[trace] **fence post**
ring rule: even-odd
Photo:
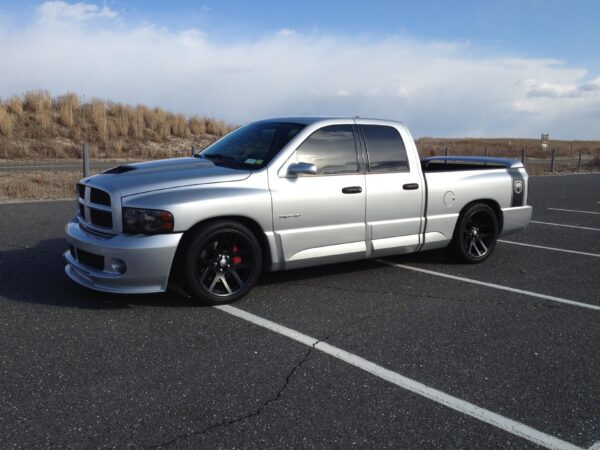
[[[84,142],[82,151],[83,163],[83,176],[84,178],[88,176],[90,171],[89,166],[89,146],[86,142],[85,144]]]
[[[483,157],[484,155],[487,159],[487,146],[483,151]]]
[[[582,150],[580,150],[579,153],[577,168],[577,171],[579,171],[581,170],[582,154]]]
[[[193,143],[191,146],[191,156],[194,157],[195,155],[195,146]]]
[[[554,173],[556,168],[556,149],[553,149],[552,151],[551,164],[551,172]]]
[[[521,161],[524,166],[525,164],[525,148],[522,148],[521,151]]]
[[[446,147],[445,150],[445,156],[447,157],[449,153],[448,151],[448,147]]]

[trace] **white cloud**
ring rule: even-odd
[[[285,28],[278,30],[276,33],[276,35],[284,37],[293,36],[296,34],[295,30],[287,28]]]
[[[120,14],[110,9],[105,3],[101,7],[95,4],[79,2],[80,3],[69,3],[59,0],[55,1],[47,1],[43,3],[36,9],[40,20],[44,22],[60,22],[64,21],[75,22],[81,22],[99,19],[117,19]]]
[[[594,80],[575,84],[571,83],[570,84],[552,83],[544,82],[533,86],[531,90],[527,93],[529,97],[566,98],[596,96],[600,95],[600,77]]]
[[[38,21],[17,31],[0,33],[0,96],[4,97],[30,89],[44,88],[58,94],[70,91],[117,101],[161,106],[175,111],[204,114],[242,123],[265,117],[288,115],[334,115],[390,118],[405,121],[417,136],[512,136],[537,137],[543,130],[558,138],[600,138],[600,129],[597,125],[600,114],[600,77],[592,79],[584,68],[567,67],[561,61],[488,55],[487,51],[464,42],[428,42],[403,35],[374,39],[318,34],[307,35],[284,29],[251,41],[219,43],[197,30],[171,31],[151,25],[133,27],[100,19],[115,19],[119,15],[105,6],[80,3],[49,2],[40,6],[40,17],[53,20]],[[57,27],[50,23],[66,20],[78,25],[69,27]]]

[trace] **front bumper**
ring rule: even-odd
[[[502,209],[503,217],[503,227],[500,235],[504,236],[520,232],[527,227],[531,220],[533,207],[528,205],[527,206],[506,208]]]
[[[182,233],[175,233],[155,235],[129,235],[101,236],[83,229],[75,217],[65,228],[67,241],[71,249],[63,254],[66,263],[65,272],[74,281],[86,287],[96,290],[113,293],[147,293],[162,292],[166,290],[172,264]],[[114,269],[114,262],[124,263],[124,272],[120,273]],[[88,255],[87,259],[83,257],[85,251]],[[89,265],[92,260],[94,266]]]

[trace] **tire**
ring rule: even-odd
[[[455,258],[462,262],[474,264],[482,262],[490,256],[495,248],[499,231],[498,219],[494,210],[486,204],[482,203],[474,203],[466,208],[460,215],[454,233],[453,238],[450,245],[450,249]]]
[[[229,303],[238,300],[248,293],[256,283],[260,275],[262,267],[262,253],[260,245],[254,234],[246,227],[238,222],[230,221],[215,221],[207,224],[196,230],[183,242],[184,246],[179,263],[179,269],[189,293],[193,299],[204,305],[212,305]]]

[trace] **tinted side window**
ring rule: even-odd
[[[359,169],[357,160],[353,130],[351,125],[336,125],[322,128],[314,133],[304,141],[297,150],[297,155],[298,161],[313,164],[317,167],[317,174],[321,175],[334,174],[357,173]]]
[[[363,125],[362,127],[366,141],[370,170],[374,173],[391,172],[408,171],[409,169],[406,150],[400,134],[395,128],[387,126]]]

